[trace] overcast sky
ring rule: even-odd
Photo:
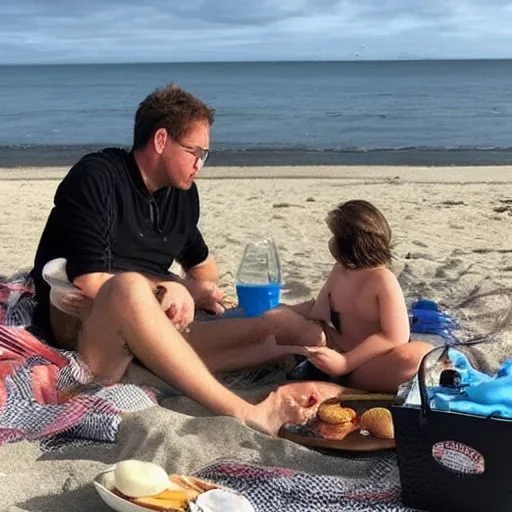
[[[419,58],[512,58],[512,0],[85,0],[0,0],[0,63],[164,62],[185,61],[304,60],[388,59]]]

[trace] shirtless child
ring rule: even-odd
[[[290,349],[295,353],[305,356],[315,367],[334,380],[344,377],[343,383],[351,387],[376,392],[393,392],[416,373],[422,358],[433,346],[423,341],[409,341],[410,334],[408,315],[403,294],[397,279],[389,268],[391,261],[391,230],[383,214],[368,201],[354,200],[342,204],[328,214],[326,221],[333,236],[329,241],[329,249],[335,261],[330,274],[315,300],[292,308],[307,318],[324,326],[327,342],[325,346],[298,346]]]

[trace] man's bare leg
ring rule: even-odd
[[[263,343],[269,336],[274,336],[278,345],[303,345],[320,346],[325,345],[325,337],[322,327],[317,323],[307,319],[293,307],[282,306],[265,313],[260,317],[231,319],[202,322],[195,322],[192,326],[190,332],[185,337],[190,344],[202,358],[219,357],[218,352],[227,349],[235,348],[246,345]]]
[[[209,369],[214,373],[234,371],[253,367],[282,359],[286,357],[297,353],[297,346],[280,345],[276,344],[275,338],[271,336],[261,343],[251,343],[225,349],[221,349],[216,351],[211,351],[200,357]]]
[[[304,420],[309,403],[301,403],[281,392],[272,393],[262,402],[256,405],[249,404],[220,384],[212,375],[193,349],[172,325],[155,298],[150,285],[143,276],[133,273],[124,273],[115,276],[104,284],[95,300],[91,314],[85,322],[78,344],[78,350],[84,361],[98,378],[113,381],[121,379],[133,354],[151,371],[168,383],[214,412],[235,417],[268,433],[275,434],[284,422],[300,423]],[[123,339],[129,350],[123,345]]]
[[[272,334],[270,326],[263,317],[257,317],[253,318],[242,318],[222,319],[222,318],[206,321],[196,321],[190,327],[190,332],[184,335],[187,341],[201,357],[206,354],[215,353],[221,350],[239,347],[241,344],[258,344],[264,341],[268,336]]]
[[[389,392],[394,393],[398,389],[399,385],[412,378],[417,372],[422,358],[434,347],[430,344],[423,341],[411,341],[396,348],[385,354],[370,361],[352,372],[349,379],[349,385],[354,388],[375,392]]]
[[[318,346],[326,346],[326,337],[323,329],[320,323],[309,319],[303,314],[310,310],[310,302],[300,304],[296,306],[282,306],[273,310],[268,311],[265,315],[266,320],[274,329],[275,338],[278,345]]]

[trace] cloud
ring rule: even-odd
[[[425,58],[484,57],[512,57],[512,1],[500,0],[361,0],[217,0],[136,0],[90,0],[78,3],[67,0],[4,0],[0,22],[0,61],[6,63],[99,62],[239,60],[371,59],[415,57]]]

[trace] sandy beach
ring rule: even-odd
[[[309,297],[315,293],[330,269],[332,261],[327,249],[328,231],[323,220],[327,211],[343,200],[358,198],[371,200],[385,213],[393,230],[395,266],[407,297],[421,295],[450,304],[455,303],[473,287],[486,281],[509,287],[512,283],[512,167],[439,167],[435,168],[385,167],[323,167],[206,168],[197,182],[202,202],[201,229],[219,265],[223,287],[229,294],[233,294],[234,278],[245,243],[271,234],[278,242],[284,275],[283,302],[291,302]],[[17,169],[0,169],[0,184],[3,198],[0,219],[0,273],[6,275],[31,266],[38,240],[51,207],[54,193],[67,168],[21,168]]]
[[[234,295],[234,278],[245,243],[271,234],[278,242],[284,277],[283,301],[289,303],[313,297],[331,268],[332,260],[327,249],[328,233],[324,220],[327,211],[341,202],[351,199],[369,199],[387,215],[394,235],[394,270],[398,276],[408,302],[421,297],[435,300],[447,307],[453,307],[473,293],[500,288],[512,288],[512,167],[329,167],[218,167],[204,170],[197,181],[201,198],[201,229],[219,265],[222,286],[228,295]],[[332,474],[339,468],[339,459],[319,455],[285,441],[269,439],[231,420],[204,418],[204,412],[182,398],[177,412],[158,408],[123,420],[119,443],[109,448],[86,448],[69,450],[59,454],[42,454],[35,442],[9,445],[0,448],[0,510],[10,511],[85,510],[105,510],[90,485],[92,476],[120,458],[138,457],[162,463],[169,471],[191,472],[219,458],[242,456],[244,460]],[[54,193],[67,168],[0,168],[2,200],[0,207],[0,274],[8,275],[31,266],[38,240],[51,207]],[[229,430],[230,443],[210,444],[208,436],[221,436]],[[365,460],[353,474],[353,478],[369,470],[372,460]],[[512,342],[509,336],[503,342],[508,348],[501,348],[510,355]]]

